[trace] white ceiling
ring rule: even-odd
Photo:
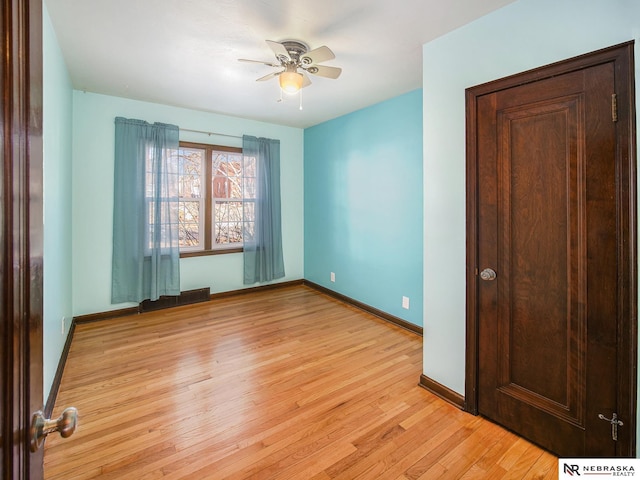
[[[75,89],[254,119],[278,124],[305,128],[422,87],[422,45],[429,41],[509,3],[514,0],[119,0],[45,0],[61,48]],[[302,40],[312,49],[326,44],[337,58],[324,64],[343,68],[342,75],[335,80],[310,75],[313,84],[303,90],[303,110],[298,109],[298,97],[285,96],[285,102],[277,102],[280,97],[277,80],[258,82],[254,80],[276,70],[266,65],[238,62],[238,57],[272,62],[276,59],[264,40],[282,41],[288,39]]]

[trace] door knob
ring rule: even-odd
[[[611,419],[607,418],[603,414],[599,414],[598,417],[600,419],[608,422],[611,424],[612,432],[612,439],[617,442],[618,438],[618,426],[623,426],[624,423],[618,419],[617,413],[613,413]]]
[[[492,281],[496,279],[497,275],[495,271],[493,269],[489,268],[485,268],[480,274],[480,278],[485,281]]]
[[[53,420],[45,419],[42,411],[35,412],[32,416],[32,421],[30,431],[30,448],[32,452],[37,451],[50,433],[59,432],[61,437],[66,438],[73,434],[77,425],[77,409],[73,407],[66,408],[59,418]]]

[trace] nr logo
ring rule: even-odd
[[[580,476],[579,467],[578,465],[572,465],[564,463],[564,473],[569,475],[572,476],[577,475],[575,476]]]

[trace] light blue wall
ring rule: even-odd
[[[640,38],[640,2],[635,0],[520,0],[423,46],[424,128],[424,276],[425,326],[423,368],[424,374],[459,393],[464,394],[465,361],[465,88],[606,47]],[[638,51],[640,45],[636,44],[636,78],[640,78]]]
[[[72,85],[45,5],[43,12],[43,139],[44,158],[43,171],[44,195],[44,254],[43,285],[44,289],[43,322],[43,390],[45,397],[49,394],[68,332],[72,315],[72,277],[71,254],[72,250],[71,223],[72,198],[71,193]],[[63,331],[62,318],[65,318],[65,326]]]
[[[113,192],[114,118],[118,116],[175,124],[182,128],[240,136],[245,134],[281,140],[281,188],[283,244],[286,277],[278,281],[294,280],[303,278],[303,130],[232,117],[115,97],[74,91],[73,101],[73,312],[75,316],[124,308],[133,304],[110,304],[111,274]],[[186,290],[210,286],[212,293],[244,288],[242,280],[242,253],[181,259],[181,289]],[[241,139],[184,132],[180,133],[181,140],[241,147]]]
[[[417,325],[422,324],[422,92],[418,90],[307,129],[304,135],[305,278],[313,282]],[[409,310],[402,308],[402,296],[410,297]],[[330,272],[335,272],[335,284],[330,281]]]

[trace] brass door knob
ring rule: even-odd
[[[492,281],[496,279],[497,275],[495,271],[493,269],[489,268],[485,268],[480,274],[480,278],[485,281]]]
[[[32,452],[37,451],[50,433],[59,432],[61,437],[66,438],[73,434],[77,425],[77,409],[73,407],[66,408],[59,418],[54,420],[45,419],[42,411],[35,412],[32,416],[32,421],[30,431],[30,448]]]

